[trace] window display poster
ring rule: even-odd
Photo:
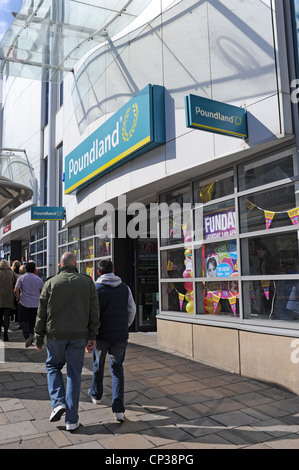
[[[216,278],[221,278],[234,276],[238,276],[238,268],[237,249],[236,240],[232,240],[203,246],[203,250],[204,252],[202,257],[204,265],[203,270],[205,274],[205,277]]]
[[[204,239],[210,239],[228,237],[236,235],[236,215],[234,209],[230,208],[230,209],[221,210],[210,212],[204,215],[203,219],[204,231]]]

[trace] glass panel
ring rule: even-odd
[[[94,257],[94,239],[92,238],[84,241],[81,241],[81,259],[90,259]]]
[[[291,218],[288,214],[288,211],[297,207],[296,202],[294,185],[288,185],[274,189],[251,194],[240,198],[240,223],[241,233],[274,228],[286,226],[292,226],[292,222]]]
[[[91,277],[92,277],[93,280],[95,280],[94,273],[94,269],[93,262],[91,261],[89,262],[80,263],[80,273],[85,274]]]
[[[68,247],[68,251],[75,254],[76,256],[77,261],[79,261],[80,257],[80,253],[79,244],[78,242],[76,243],[70,244]]]
[[[68,240],[68,235],[67,230],[64,231],[59,233],[59,239],[58,244],[61,245],[66,244]]]
[[[81,238],[85,238],[90,237],[94,235],[94,223],[93,221],[81,226]]]
[[[294,176],[293,160],[293,156],[291,155],[284,157],[276,158],[278,157],[272,155],[272,156],[259,160],[243,164],[238,167],[238,182],[240,191],[264,185],[287,178]]]
[[[288,233],[245,239],[241,240],[242,254],[242,274],[247,276],[252,275],[263,275],[268,274],[272,275],[277,274],[293,274],[299,272],[298,234],[297,232]]]
[[[299,320],[299,279],[289,279],[291,280],[267,281],[250,281],[243,283],[244,313],[244,318],[250,319],[257,318],[263,318],[267,317],[278,320],[287,320],[285,321]]]
[[[197,314],[214,315],[222,315],[234,317],[239,316],[239,289],[237,281],[217,281],[215,282],[196,283]]]
[[[59,83],[63,78],[63,73],[71,70],[75,65],[78,59],[82,58],[88,51],[105,42],[108,34],[111,38],[132,22],[149,4],[152,0],[134,0],[130,3],[125,0],[110,0],[108,9],[105,0],[100,0],[96,2],[92,0],[70,0],[66,2],[54,2],[47,0],[36,2],[29,0],[24,0],[20,10],[1,41],[1,49],[3,49],[3,57],[9,59],[0,61],[1,68],[13,75],[28,78],[43,79],[49,75],[48,79]],[[52,11],[51,5],[55,5]],[[50,52],[45,53],[45,49]]]
[[[193,277],[193,273],[192,252],[191,248],[180,248],[176,249],[161,251],[161,278],[183,278],[187,279]]]
[[[37,244],[35,243],[31,243],[30,246],[30,252],[31,254],[36,252],[37,250]]]
[[[80,233],[79,226],[68,229],[70,230],[69,231],[68,240],[69,242],[78,241],[79,239]]]
[[[234,276],[238,276],[238,265],[237,244],[235,239],[230,241],[224,241],[216,243],[203,245],[201,248],[195,250],[195,259],[196,277],[221,277],[219,278]]]
[[[234,182],[233,169],[220,175],[212,177],[203,181],[199,181],[194,184],[194,203],[205,203],[234,193]]]
[[[107,237],[104,239],[96,237],[95,238],[95,257],[98,258],[98,257],[111,256],[111,242],[109,238]]]
[[[162,311],[170,311],[194,314],[193,291],[193,283],[191,283],[188,291],[184,283],[175,282],[177,283],[162,283],[161,289],[162,299]]]
[[[195,240],[201,241],[204,240],[210,240],[219,238],[236,236],[236,222],[235,205],[233,200],[229,200],[221,203],[198,207],[194,211]]]

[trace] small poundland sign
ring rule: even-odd
[[[165,91],[164,87],[153,85],[148,85],[78,146],[65,158],[65,194],[76,193],[106,173],[142,154],[166,143],[165,130]]]
[[[31,220],[64,220],[65,216],[65,211],[64,207],[31,207]]]
[[[210,132],[232,136],[244,139],[248,137],[247,124],[247,113],[245,109],[235,106],[212,100],[194,95],[189,95],[185,98],[187,127],[199,129]]]

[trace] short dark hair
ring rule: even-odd
[[[35,266],[36,266],[34,261],[31,261],[27,262],[25,266],[26,270],[26,272],[34,273],[35,271]]]
[[[113,264],[111,260],[109,259],[103,259],[98,262],[98,269],[101,275],[111,273],[113,272]]]

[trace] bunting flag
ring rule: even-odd
[[[167,271],[173,271],[173,270],[177,271],[178,269],[178,268],[174,263],[169,260],[168,263],[167,267]]]
[[[214,294],[213,295],[213,311],[215,314],[219,301],[220,301],[220,297]]]
[[[254,304],[256,304],[256,299],[254,289],[253,283],[251,281],[250,283],[250,294]]]
[[[179,299],[180,310],[182,311],[183,303],[183,302],[185,298],[185,294],[178,293]]]
[[[287,211],[288,214],[291,220],[293,225],[298,225],[299,208],[297,208]]]
[[[187,231],[187,224],[182,224],[182,228],[184,240],[186,239]]]
[[[248,213],[252,211],[254,207],[256,207],[255,205],[248,200],[247,201],[246,205],[247,211]]]
[[[106,251],[108,255],[109,254],[110,248],[110,242],[109,241],[105,243],[106,247]]]
[[[265,296],[266,296],[267,300],[269,300],[269,291],[270,281],[264,280],[266,281],[262,281],[261,279],[261,284],[263,288]]]
[[[166,293],[167,295],[175,289],[174,285],[171,283],[169,283],[167,289]]]
[[[268,230],[271,224],[275,214],[275,212],[269,211],[264,211],[266,225],[266,229]]]
[[[228,299],[234,315],[236,318],[236,305],[237,297],[232,297]]]

